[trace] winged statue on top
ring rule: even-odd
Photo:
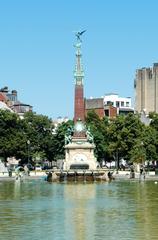
[[[77,38],[77,41],[82,42],[81,37],[83,34],[84,32],[85,34],[86,30],[82,31],[75,32],[77,33],[75,34]]]

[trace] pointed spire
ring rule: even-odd
[[[77,85],[82,85],[83,83],[84,73],[81,61],[82,54],[81,53],[81,42],[79,42],[75,45],[74,45],[76,49],[76,64],[74,73],[75,83]]]

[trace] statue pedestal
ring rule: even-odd
[[[71,142],[66,145],[65,146],[65,159],[63,167],[64,170],[77,169],[83,169],[96,170],[97,166],[97,162],[95,157],[94,154],[94,150],[95,146],[93,143],[89,143],[87,140],[87,138],[82,136],[78,137],[74,137],[76,136],[72,137],[72,142]]]

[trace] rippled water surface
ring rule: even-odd
[[[158,239],[158,185],[151,181],[142,182],[132,181],[116,181],[109,183],[101,183],[83,184],[75,183],[67,184],[53,183],[48,183],[42,180],[28,180],[20,183],[12,181],[0,181],[0,239],[7,240],[34,240],[38,239],[53,240],[100,240],[104,239],[113,240],[137,240],[148,239],[146,240]]]

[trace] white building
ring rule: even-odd
[[[52,119],[53,126],[54,124],[53,134],[56,134],[56,131],[59,125],[63,124],[61,123],[67,123],[65,122],[69,121],[68,117],[58,117],[57,119],[53,120]]]
[[[13,110],[7,106],[7,104],[1,101],[0,102],[0,109],[5,110],[10,110],[8,111],[13,112]]]
[[[120,108],[131,108],[131,97],[119,97],[118,94],[112,93],[108,93],[110,94],[105,94],[104,99],[104,105],[112,105],[113,107]]]
[[[108,93],[110,94],[105,94],[104,99],[104,107],[108,106],[112,106],[116,108],[117,108],[117,114],[119,114],[125,112],[134,112],[134,108],[132,108],[131,103],[131,97],[119,97],[119,95],[114,93]]]

